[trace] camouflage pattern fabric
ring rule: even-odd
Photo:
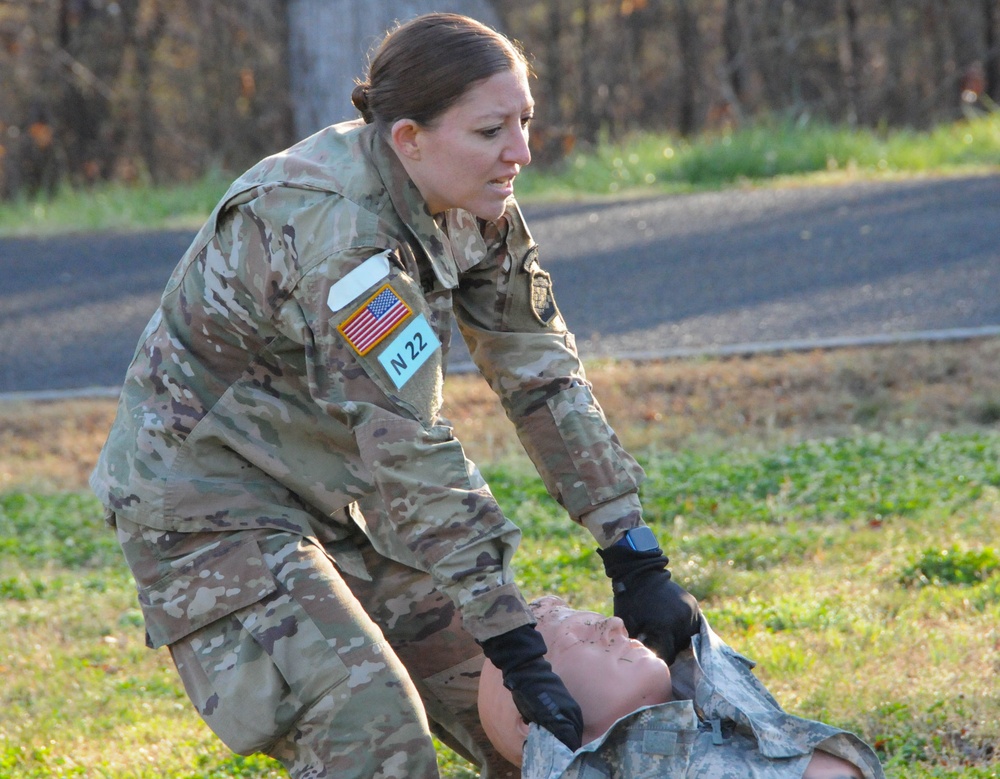
[[[617,721],[604,735],[574,753],[546,731],[532,725],[526,742],[522,772],[523,779],[801,779],[814,750],[824,750],[857,766],[866,779],[884,779],[884,772],[874,751],[854,735],[828,725],[787,714],[752,673],[754,663],[727,646],[703,619],[701,631],[670,668],[677,700],[640,709]]]
[[[520,773],[496,753],[481,730],[476,709],[476,694],[483,657],[479,647],[463,629],[455,605],[436,588],[430,576],[380,556],[359,533],[332,546],[352,546],[372,576],[365,579],[339,573],[326,549],[299,535],[267,529],[222,533],[178,533],[158,530],[117,518],[118,539],[136,577],[151,645],[167,644],[186,689],[202,718],[232,751],[242,754],[264,752],[281,761],[293,777],[438,777],[432,733],[472,762],[483,767],[482,777],[511,779]],[[214,610],[224,590],[230,605],[243,598],[248,604],[218,619]]]
[[[98,496],[115,515],[164,531],[192,532],[271,528],[322,539],[348,530],[336,524],[352,504],[375,496],[383,508],[372,519],[389,525],[409,563],[429,572],[462,612],[466,629],[483,640],[532,620],[508,568],[519,537],[440,412],[447,352],[454,314],[483,374],[500,397],[551,493],[604,545],[642,520],[636,493],[643,472],[621,447],[591,392],[573,342],[555,303],[535,245],[513,200],[499,223],[486,225],[458,210],[434,220],[392,151],[369,126],[348,123],[327,129],[264,161],[235,182],[175,269],[126,375],[117,417],[90,483]],[[373,331],[351,330],[366,319]]]

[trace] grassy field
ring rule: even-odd
[[[647,469],[646,514],[671,557],[675,576],[698,596],[713,626],[730,644],[759,661],[758,674],[788,710],[855,730],[878,749],[892,778],[986,779],[1000,772],[1000,339],[640,364],[609,362],[589,365],[590,376],[616,430]],[[66,776],[205,779],[282,776],[268,759],[234,757],[217,742],[188,704],[165,651],[147,651],[133,586],[85,482],[113,417],[112,400],[0,404],[0,778],[29,779]],[[613,196],[722,187],[835,183],[863,177],[1000,171],[1000,114],[992,112],[928,132],[875,132],[773,122],[692,140],[647,136],[571,156],[561,168],[525,171],[518,190],[528,200]],[[448,414],[503,506],[524,531],[517,576],[527,595],[557,592],[579,607],[608,610],[608,587],[590,541],[548,498],[490,393],[479,379],[462,375],[448,380]],[[191,185],[155,190],[111,186],[0,205],[0,235],[197,226],[227,185],[228,175],[217,174]],[[447,777],[466,779],[476,774],[444,747],[440,755]]]
[[[648,518],[670,553],[676,576],[699,597],[712,625],[732,645],[759,661],[758,674],[788,710],[855,730],[877,748],[891,777],[981,779],[1000,775],[1000,437],[1000,339],[643,364],[603,363],[589,366],[590,375],[615,427],[649,472],[643,494]],[[111,400],[0,404],[0,717],[0,776],[18,779],[61,776],[214,778],[282,776],[269,759],[234,757],[218,744],[188,705],[165,650],[147,651],[131,582],[84,482],[114,412]],[[589,538],[565,519],[540,485],[482,380],[464,375],[447,382],[448,412],[503,505],[526,532],[516,565],[526,594],[559,593],[581,607],[608,609],[608,589]],[[442,747],[442,759],[449,777],[474,777],[468,766]]]

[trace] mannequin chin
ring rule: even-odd
[[[487,660],[484,664],[480,678],[478,697],[477,701],[480,719],[487,737],[501,755],[511,763],[519,767],[522,765],[522,754],[524,745],[527,739],[529,725],[517,711],[510,693],[503,685],[501,672]]]

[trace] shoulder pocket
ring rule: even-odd
[[[508,295],[505,303],[502,326],[504,330],[518,332],[532,332],[540,329],[565,332],[565,324],[554,298],[551,276],[542,269],[538,261],[539,250],[537,245],[533,245],[518,262],[512,264],[508,286]]]
[[[425,424],[433,424],[441,407],[443,395],[443,351],[440,337],[435,328],[417,282],[405,273],[391,273],[380,285],[341,310],[331,321],[331,327],[342,339],[354,358],[385,395]]]

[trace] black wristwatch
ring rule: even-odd
[[[614,546],[623,546],[631,549],[635,551],[651,551],[659,549],[658,543],[653,533],[649,527],[645,526],[641,526],[627,531],[619,540],[615,542]]]

